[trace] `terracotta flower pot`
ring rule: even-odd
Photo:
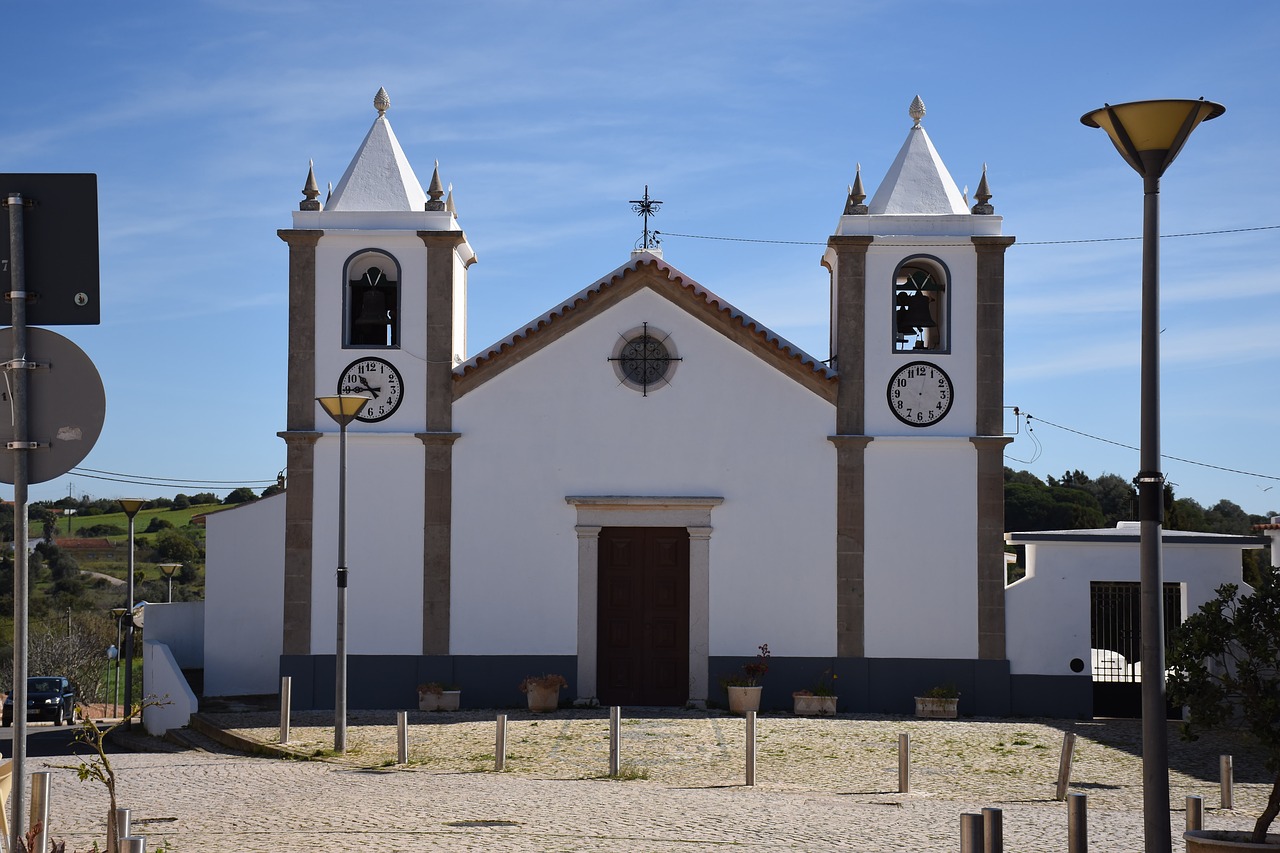
[[[1183,833],[1187,853],[1242,853],[1242,851],[1264,851],[1268,853],[1280,853],[1280,834],[1269,833],[1265,842],[1260,844],[1250,842],[1251,832],[1239,831],[1195,830]]]
[[[533,712],[542,713],[554,711],[558,708],[560,687],[541,687],[530,683],[527,690],[528,709]]]
[[[837,701],[837,696],[822,696],[806,694],[793,694],[794,714],[801,716],[832,716],[836,715]]]
[[[923,718],[958,718],[958,698],[915,697],[915,716]]]
[[[729,703],[729,710],[733,713],[743,713],[747,711],[758,711],[759,709],[762,686],[726,686]]]
[[[438,693],[430,692],[419,692],[419,710],[426,711],[455,711],[459,709],[461,690],[445,690]]]

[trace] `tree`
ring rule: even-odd
[[[1256,821],[1251,841],[1257,845],[1264,842],[1268,828],[1280,812],[1280,688],[1280,569],[1268,566],[1251,596],[1238,596],[1238,586],[1229,583],[1218,588],[1217,596],[1170,633],[1168,694],[1172,702],[1188,707],[1189,717],[1183,729],[1184,738],[1195,740],[1199,729],[1233,725],[1238,717],[1260,746],[1267,770],[1275,775],[1268,802]]]
[[[165,562],[177,562],[184,563],[201,561],[202,555],[199,545],[188,534],[173,528],[162,530],[156,537],[154,546],[157,555]]]
[[[171,529],[175,526],[171,522],[158,516],[153,516],[150,521],[147,528],[142,532],[147,533],[156,533],[167,529]]]
[[[191,504],[189,497],[184,494],[180,493],[174,496],[172,508],[175,510],[187,509]]]
[[[238,504],[253,501],[257,499],[257,495],[249,487],[240,487],[227,494],[229,495],[221,502],[226,505]]]

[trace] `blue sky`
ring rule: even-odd
[[[337,182],[373,119],[372,96],[383,85],[393,101],[388,117],[425,186],[434,159],[455,190],[460,222],[481,259],[470,274],[469,352],[489,345],[627,260],[640,228],[627,203],[648,186],[664,204],[655,226],[668,233],[796,242],[735,242],[670,236],[663,243],[667,261],[821,359],[827,357],[827,275],[818,258],[838,215],[857,162],[872,195],[910,128],[907,105],[919,93],[928,109],[924,124],[958,184],[975,187],[986,162],[997,213],[1019,241],[1007,254],[1006,403],[1034,416],[1008,448],[1007,464],[1046,476],[1074,468],[1133,476],[1138,453],[1056,427],[1137,446],[1140,246],[1136,241],[1061,243],[1140,235],[1142,184],[1099,131],[1080,126],[1079,115],[1110,101],[1203,96],[1227,105],[1227,115],[1199,128],[1162,183],[1162,231],[1167,234],[1280,226],[1274,43],[1280,24],[1277,4],[944,2],[606,2],[310,2],[226,2],[8,4],[2,14],[9,50],[0,97],[0,172],[96,172],[99,178],[102,325],[55,327],[82,347],[101,369],[109,405],[103,434],[77,473],[32,488],[32,497],[151,495],[265,486],[284,465],[287,250],[274,231],[289,226],[311,158],[321,185]],[[1162,240],[1163,447],[1176,492],[1207,505],[1227,497],[1255,514],[1280,510],[1280,389],[1273,375],[1280,347],[1279,229]],[[151,486],[97,479],[85,469],[193,482]]]

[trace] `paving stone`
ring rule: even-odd
[[[1090,851],[1131,851],[1142,847],[1141,730],[1137,721],[940,720],[842,715],[830,720],[767,715],[758,718],[756,787],[745,787],[743,719],[714,712],[624,712],[622,754],[628,780],[608,779],[608,712],[598,708],[538,715],[509,711],[507,770],[494,773],[494,712],[410,713],[410,764],[395,768],[395,712],[354,712],[349,718],[348,754],[309,761],[198,752],[115,755],[120,805],[129,807],[150,849],[220,853],[366,848],[384,851],[696,851],[735,845],[761,850],[955,851],[961,814],[992,806],[1002,808],[1006,851],[1058,851],[1066,847],[1066,805],[1053,799],[1063,732],[1078,734],[1072,790],[1089,794]],[[1181,850],[1185,795],[1203,795],[1208,828],[1248,829],[1265,802],[1268,777],[1243,743],[1225,736],[1184,744],[1170,726],[1172,822],[1175,850]],[[78,782],[72,771],[54,770],[51,795],[52,837],[67,839],[69,850],[86,850],[103,837],[109,802],[101,785]],[[307,755],[332,748],[332,714],[307,712],[294,716],[290,748]],[[267,745],[278,740],[278,716],[269,712],[209,715],[221,728]],[[1218,754],[1235,755],[1236,810],[1218,810]],[[897,793],[897,741],[902,731],[912,735],[912,791]]]

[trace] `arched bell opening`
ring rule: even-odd
[[[946,266],[939,260],[930,256],[914,256],[901,262],[894,273],[893,326],[894,351],[906,353],[934,352],[941,353],[949,351],[949,276]]]
[[[345,347],[398,348],[400,339],[399,318],[400,301],[399,282],[400,278],[399,265],[393,257],[379,252],[361,252],[347,263],[345,303]]]

